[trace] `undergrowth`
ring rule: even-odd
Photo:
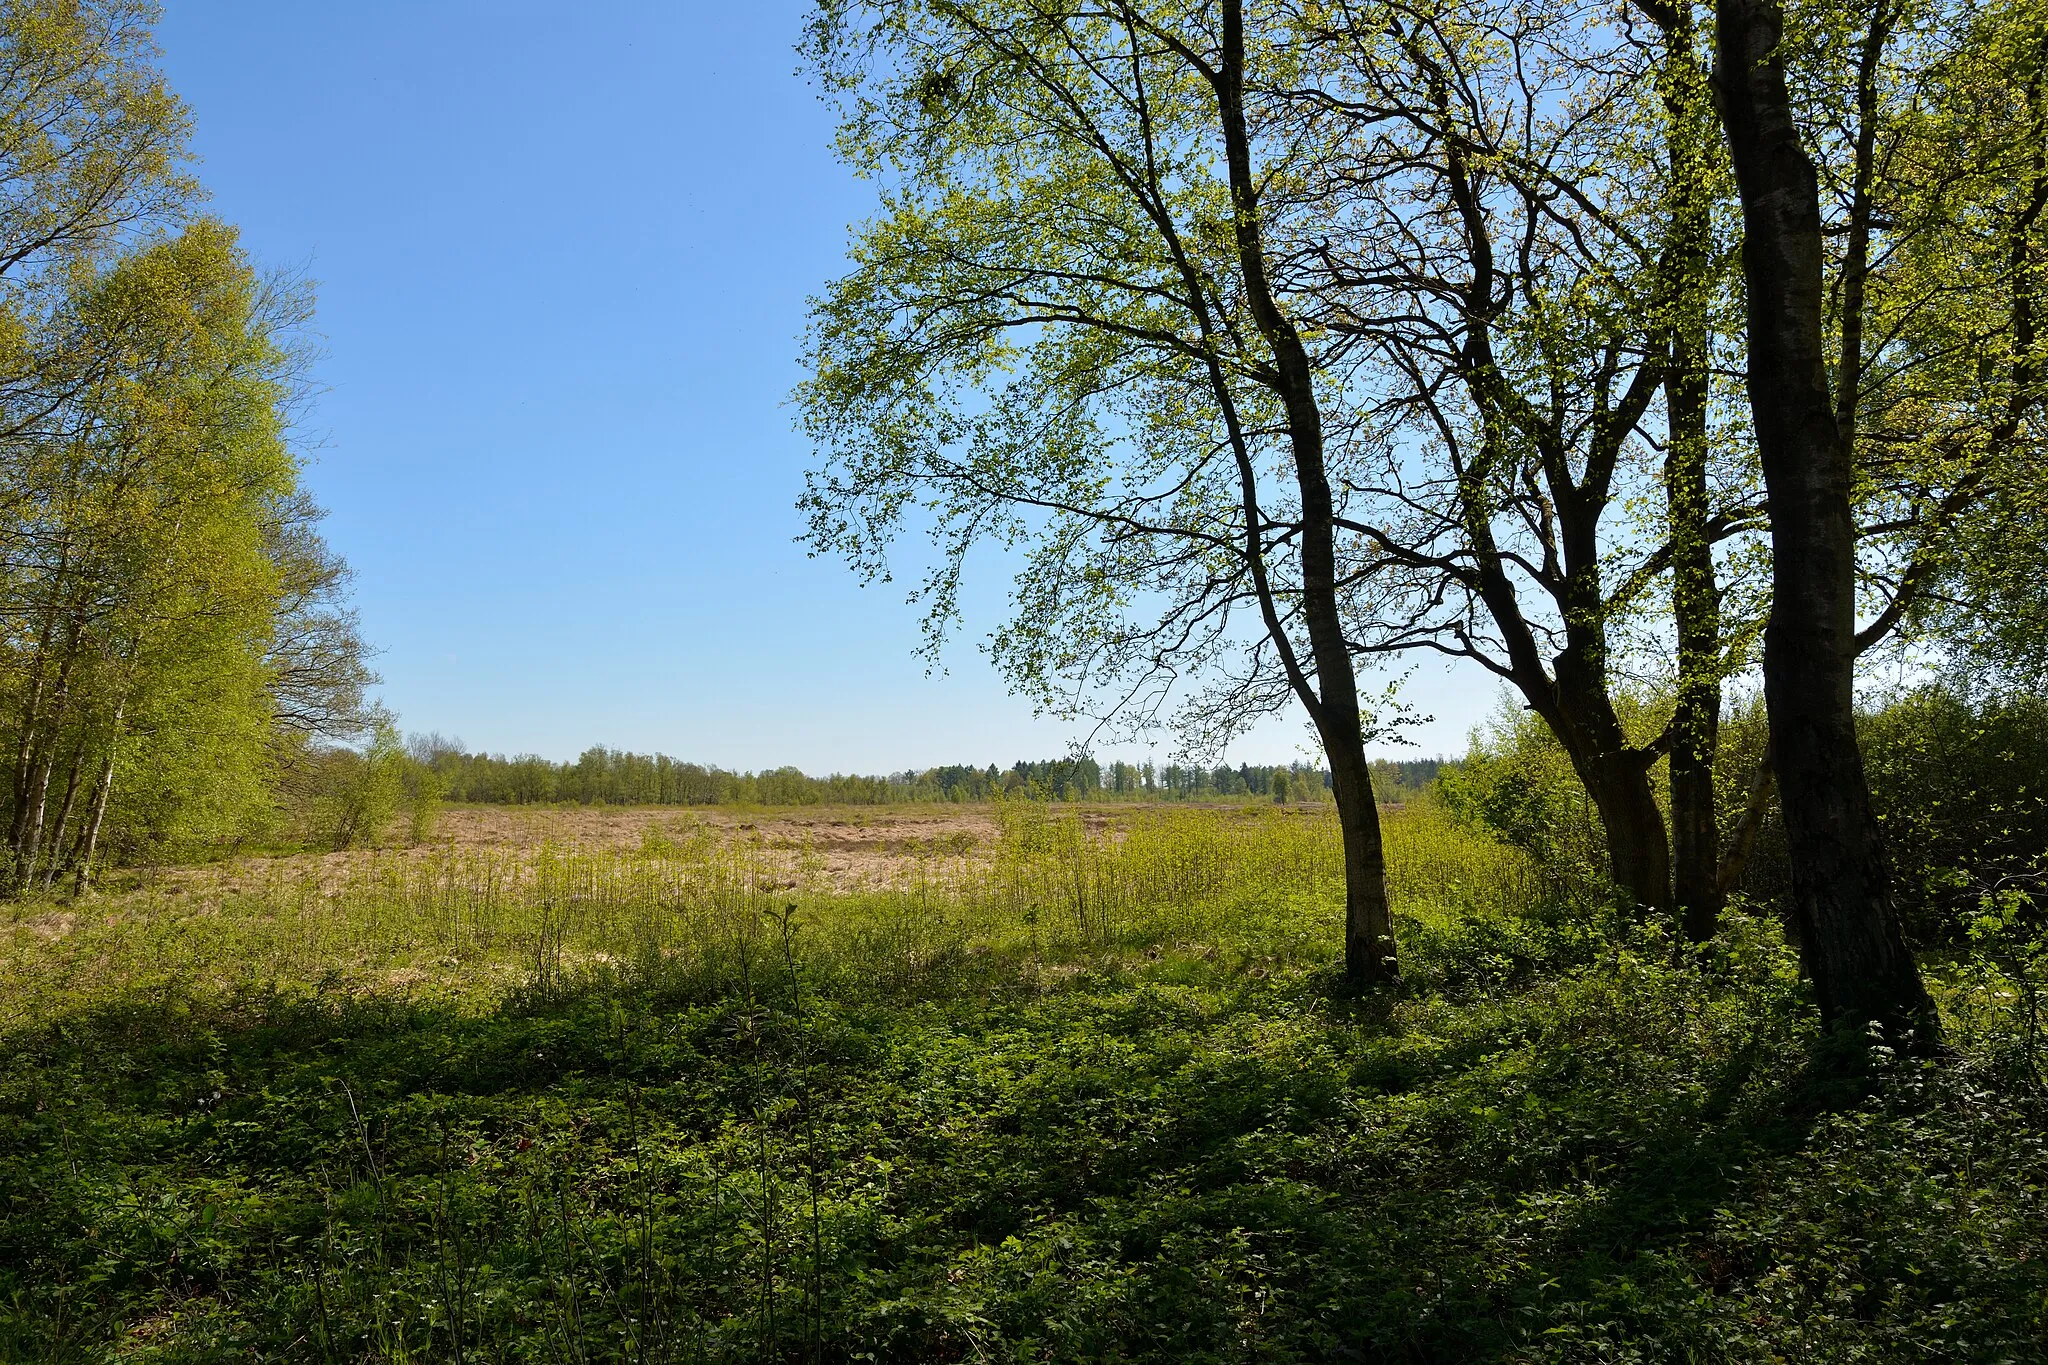
[[[393,860],[342,878],[183,890],[16,913],[0,990],[0,1356],[21,1361],[762,1361],[843,1360],[1504,1361],[2037,1360],[2048,1333],[2048,1172],[2025,972],[2012,955],[1963,961],[1940,982],[1954,1053],[1933,1066],[1877,1054],[1860,1083],[1808,1080],[1809,1004],[1775,926],[1737,912],[1708,951],[1681,947],[1662,925],[1560,900],[1515,856],[1416,809],[1390,827],[1404,982],[1360,1001],[1338,991],[1334,838],[1324,821],[1187,811],[1106,834],[1026,810],[983,857],[942,855],[901,885],[844,896],[732,846],[672,845],[635,855]]]

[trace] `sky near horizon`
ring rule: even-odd
[[[819,773],[1057,756],[1083,730],[1030,712],[975,649],[1006,610],[1000,564],[970,586],[967,621],[938,676],[915,657],[918,615],[898,585],[861,588],[841,563],[806,557],[793,504],[812,456],[784,401],[795,382],[807,298],[841,270],[849,226],[869,212],[874,192],[831,158],[829,113],[795,69],[801,0],[554,5],[473,0],[317,6],[170,0],[158,31],[167,78],[193,111],[199,176],[261,267],[301,269],[317,284],[321,351],[308,483],[330,512],[325,533],[356,569],[355,596],[388,704],[406,729],[458,736],[473,748],[568,758],[595,742],[748,769],[791,764]],[[1489,677],[1423,664],[1407,683],[1411,702],[1436,719],[1387,756],[1454,753],[1497,695]],[[1231,749],[1233,762],[1307,757],[1306,726],[1298,713],[1269,723]]]

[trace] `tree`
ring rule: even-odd
[[[1717,355],[1736,243],[1722,232],[1716,208],[1732,190],[1690,6],[1643,3],[1663,35],[1650,42],[1623,16],[1573,7],[1438,1],[1322,8],[1318,40],[1348,55],[1301,97],[1344,112],[1357,129],[1329,189],[1324,325],[1367,336],[1389,378],[1385,411],[1405,420],[1371,490],[1389,509],[1356,532],[1374,539],[1381,561],[1350,598],[1356,627],[1370,649],[1434,649],[1475,659],[1505,678],[1552,730],[1599,809],[1614,880],[1643,905],[1676,903],[1693,938],[1708,938],[1764,805],[1752,800],[1724,843],[1714,779],[1722,680],[1747,666],[1767,605],[1753,586],[1767,508],[1745,419],[1716,402],[1715,368],[1744,364],[1740,345]],[[1968,33],[2015,26],[1889,6],[1869,21],[1815,4],[1804,85],[1809,124],[1826,129],[1823,164],[1836,201],[1826,236],[1838,244],[1827,317],[1840,363],[1836,416],[1858,450],[1852,552],[1871,618],[1853,633],[1857,653],[1894,636],[1950,554],[1957,518],[1998,468],[2012,471],[2019,369],[2003,395],[1975,397],[1961,366],[2026,330],[2031,294],[2008,249],[2032,202],[2026,116],[1982,112],[2026,105],[2024,93],[1986,101],[1988,53],[2034,50]],[[1670,696],[1665,724],[1631,734],[1619,693],[1648,681]],[[1650,770],[1669,757],[1669,845]],[[1897,33],[1914,33],[1912,50],[1880,63]]]
[[[318,535],[317,524],[324,514],[303,491],[281,501],[267,527],[267,552],[278,572],[278,599],[267,653],[274,718],[282,735],[290,740],[342,741],[360,734],[371,721],[364,702],[367,688],[378,680],[367,664],[368,649],[346,595],[352,574],[347,563]]]
[[[338,850],[377,843],[407,795],[407,787],[412,767],[393,719],[387,714],[372,719],[369,736],[360,751],[338,747],[321,755],[323,792],[318,813],[327,837]],[[416,814],[424,809],[416,805],[412,833],[415,843],[431,832],[430,812],[423,827]],[[437,793],[427,798],[428,805],[439,798]]]
[[[91,352],[93,340],[60,325],[75,266],[96,261],[181,217],[197,188],[182,166],[190,118],[153,66],[155,6],[136,0],[9,0],[0,6],[0,414],[0,450],[15,458],[20,443],[111,356]]]
[[[222,379],[239,287],[222,251],[225,240],[205,227],[166,243],[155,235],[179,222],[196,188],[181,166],[188,117],[153,67],[152,6],[120,0],[0,5],[0,633],[0,696],[13,772],[6,792],[13,885],[48,884],[68,870],[83,885],[108,822],[162,829],[225,818],[256,785],[236,702],[261,695],[262,676],[245,649],[248,591],[265,573],[216,508],[250,493],[217,482],[235,461],[260,486],[266,478],[257,440],[222,454],[197,433],[222,434],[247,391],[232,379],[213,393],[192,387],[203,374]],[[131,789],[115,780],[122,765],[147,781]]]
[[[1714,546],[1719,528],[1739,523],[1716,508],[1712,487],[1712,423],[1713,311],[1726,271],[1715,240],[1714,209],[1727,175],[1712,138],[1712,102],[1690,0],[1657,13],[1664,43],[1655,79],[1664,114],[1666,226],[1663,250],[1668,349],[1664,370],[1665,452],[1662,469],[1673,635],[1674,710],[1667,729],[1674,903],[1688,935],[1695,943],[1710,940],[1743,858],[1722,854],[1715,779],[1724,678],[1732,669],[1723,628],[1723,594]],[[1738,828],[1730,853],[1743,850],[1754,835]]]
[[[1843,428],[1829,374],[1824,232],[1818,178],[1804,141],[1785,74],[1784,15],[1778,0],[1715,0],[1715,87],[1742,208],[1748,393],[1770,510],[1773,593],[1763,661],[1773,761],[1782,797],[1790,853],[1793,910],[1824,1021],[1853,1028],[1872,1022],[1931,1043],[1938,1022],[1892,910],[1884,851],[1856,741],[1854,699],[1857,640],[1857,528],[1851,499],[1856,479],[1854,445]],[[1845,364],[1854,366],[1858,348],[1844,346]]]
[[[817,301],[799,402],[806,430],[826,456],[804,499],[813,551],[839,554],[871,581],[888,577],[887,550],[906,526],[927,525],[940,561],[919,589],[933,650],[956,619],[966,558],[981,543],[1020,554],[1014,617],[992,640],[992,654],[1018,687],[1052,710],[1140,728],[1162,718],[1176,684],[1194,674],[1210,684],[1176,719],[1197,748],[1214,747],[1257,716],[1299,703],[1329,759],[1346,856],[1346,973],[1362,985],[1395,969],[1380,834],[1364,750],[1368,726],[1340,605],[1360,561],[1339,530],[1349,517],[1345,433],[1370,418],[1348,381],[1355,341],[1305,324],[1298,268],[1327,214],[1312,192],[1326,115],[1288,96],[1315,52],[1287,41],[1276,10],[1153,4],[1046,5],[1024,0],[827,0],[812,19],[807,54],[843,113],[838,147],[853,167],[886,182],[881,214],[858,232],[851,271]]]
[[[1379,461],[1360,489],[1380,511],[1344,528],[1370,543],[1373,558],[1346,601],[1360,647],[1384,653],[1430,650],[1476,661],[1506,681],[1554,733],[1602,816],[1613,882],[1645,907],[1671,904],[1675,882],[1712,917],[1718,868],[1711,768],[1720,679],[1742,656],[1724,636],[1716,551],[1755,532],[1759,516],[1740,478],[1709,479],[1715,450],[1708,437],[1710,315],[1724,274],[1711,219],[1722,170],[1701,134],[1703,81],[1687,41],[1648,45],[1604,15],[1575,6],[1440,2],[1329,6],[1316,40],[1335,54],[1324,84],[1295,94],[1342,117],[1346,145],[1328,160],[1325,231],[1309,267],[1320,271],[1321,326],[1360,338],[1382,389]],[[1666,723],[1636,734],[1624,722],[1624,690],[1647,674],[1675,680],[1678,704]],[[1660,578],[1671,578],[1675,647],[1646,639],[1636,625]],[[1674,828],[1669,838],[1651,770],[1669,752],[1674,766]]]
[[[1882,90],[1895,114],[1868,160],[1908,168],[1914,200],[1903,206],[1879,190],[1863,216],[1881,226],[1871,290],[1873,355],[1860,366],[1857,435],[1881,453],[1893,521],[1949,532],[1910,540],[1888,557],[1873,626],[1903,625],[1906,642],[1933,645],[1959,675],[1985,691],[2037,689],[2048,676],[2047,540],[2044,536],[2042,411],[2048,396],[2048,343],[2041,331],[2043,289],[2048,285],[2048,10],[2037,0],[2014,0],[1958,15],[1946,28],[1947,40],[1905,91]],[[1891,335],[1910,334],[1915,362],[1903,377]]]
[[[199,219],[176,236],[73,275],[73,292],[58,318],[93,362],[18,440],[7,474],[8,510],[0,529],[11,552],[0,607],[11,628],[0,663],[0,688],[12,778],[7,790],[13,887],[48,886],[67,873],[83,891],[106,838],[116,832],[124,850],[232,835],[268,797],[278,675],[271,659],[291,565],[279,527],[303,516],[283,420],[296,363],[277,336],[298,315],[296,302],[263,287],[224,226]]]

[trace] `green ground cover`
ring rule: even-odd
[[[1405,978],[1399,992],[1358,1002],[1337,994],[1335,837],[1324,816],[1167,811],[1091,837],[1078,822],[1019,809],[993,851],[935,851],[927,874],[884,892],[841,894],[805,875],[772,874],[744,847],[654,840],[640,855],[392,858],[339,874],[173,883],[71,907],[21,906],[0,923],[0,1356],[21,1361],[1580,1360],[2039,1360],[2048,1334],[2048,1162],[2025,979],[1991,962],[1957,962],[1938,979],[1955,1054],[1933,1067],[1877,1055],[1860,1080],[1817,1081],[1797,967],[1772,924],[1738,913],[1706,953],[1683,949],[1663,927],[1561,900],[1519,856],[1416,808],[1389,823]]]

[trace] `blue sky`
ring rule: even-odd
[[[861,589],[840,564],[805,557],[792,504],[811,456],[787,410],[807,297],[840,269],[849,225],[866,214],[873,192],[830,158],[828,114],[794,67],[802,3],[354,3],[346,6],[172,1],[158,30],[167,76],[195,113],[199,174],[261,264],[304,269],[317,283],[323,352],[309,482],[330,512],[327,535],[357,569],[356,597],[390,705],[408,730],[440,730],[483,748],[567,757],[596,742],[735,766],[860,771],[1056,755],[1076,732],[1010,696],[973,645],[1001,621],[1003,584],[983,580],[946,676],[928,677],[914,654],[917,615],[894,587]],[[1414,679],[1415,702],[1439,720],[1416,735],[1423,753],[1452,752],[1494,695],[1488,682],[1431,668]],[[1306,731],[1294,716],[1242,741],[1233,759],[1299,758]]]

